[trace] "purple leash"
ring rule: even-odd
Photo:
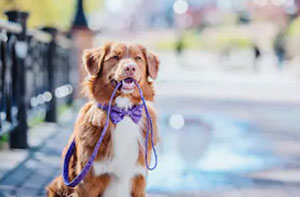
[[[157,167],[158,162],[158,158],[156,150],[154,144],[153,137],[153,133],[152,120],[146,105],[146,102],[141,89],[138,83],[135,80],[135,83],[139,90],[144,107],[147,118],[147,129],[146,133],[145,148],[145,161],[147,169],[152,171],[153,170]],[[154,166],[152,167],[149,166],[148,161],[148,147],[149,131],[149,127],[150,125],[151,137],[151,141],[152,149],[154,154],[155,160]]]
[[[91,156],[88,161],[85,165],[80,173],[70,182],[69,179],[69,172],[68,168],[70,160],[74,152],[75,146],[75,137],[73,140],[64,158],[63,173],[64,184],[70,187],[74,187],[78,185],[84,178],[92,166],[93,163],[96,157],[104,137],[107,131],[109,120],[111,116],[112,104],[113,99],[119,87],[121,86],[122,82],[119,82],[117,86],[115,88],[113,92],[109,101],[108,106],[106,110],[107,112],[107,116],[106,120],[105,125],[99,138],[95,146]],[[157,167],[158,159],[156,150],[154,146],[153,137],[153,133],[152,120],[146,105],[146,102],[141,89],[138,83],[136,81],[135,83],[139,90],[147,118],[147,128],[145,144],[145,160],[146,166],[148,170],[153,170]],[[148,163],[148,145],[147,143],[149,139],[149,133],[151,130],[151,143],[153,151],[155,158],[155,163],[153,167],[150,167]],[[150,131],[149,129],[150,126]]]

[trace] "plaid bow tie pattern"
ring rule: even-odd
[[[142,103],[138,105],[136,105],[131,108],[128,109],[120,108],[116,106],[112,106],[111,109],[110,118],[113,123],[116,124],[123,120],[125,116],[129,116],[132,120],[134,123],[138,124],[142,117],[143,107]],[[97,106],[101,109],[107,111],[108,109],[108,105],[106,105],[98,104]]]

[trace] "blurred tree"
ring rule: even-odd
[[[7,18],[3,14],[4,11],[13,9],[27,11],[31,14],[30,15],[28,22],[29,27],[33,27],[50,26],[56,27],[63,30],[68,30],[71,26],[74,17],[76,5],[76,0],[0,0],[0,18]],[[90,13],[97,10],[101,8],[103,0],[84,0],[84,6],[87,13]]]
[[[288,28],[287,34],[287,38],[288,54],[291,58],[299,58],[300,46],[300,17],[296,18],[298,19],[293,20],[290,24]]]
[[[104,4],[104,0],[83,0],[84,2],[84,6],[86,14],[87,13],[93,13],[91,12],[99,11],[102,7],[103,9]]]

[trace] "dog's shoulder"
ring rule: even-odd
[[[77,123],[84,124],[91,124],[95,126],[100,126],[104,123],[106,116],[105,112],[97,107],[97,105],[93,102],[88,102],[80,109],[77,120]]]
[[[106,113],[97,107],[97,105],[93,102],[89,102],[84,105],[79,112],[77,120],[75,124],[75,129],[74,133],[75,139],[78,143],[86,147],[94,147],[94,146],[98,139],[102,129],[105,123],[106,117]]]
[[[157,115],[153,102],[148,102],[146,103],[148,111],[153,121],[155,121],[156,124],[157,116]],[[143,114],[144,118],[146,118],[146,113]]]

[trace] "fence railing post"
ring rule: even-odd
[[[29,15],[27,12],[15,11],[9,11],[5,13],[10,21],[18,23],[22,26],[22,32],[16,35],[17,39],[16,48],[17,56],[16,56],[18,83],[18,120],[18,124],[16,128],[10,134],[10,148],[28,148],[27,137],[27,131],[28,127],[27,122],[26,89],[26,75],[25,68],[26,70],[25,60],[27,48],[26,37],[26,32],[27,30],[26,25],[27,19]]]
[[[55,79],[56,65],[54,61],[56,60],[56,37],[58,32],[56,28],[48,27],[46,27],[42,29],[42,30],[51,34],[52,38],[51,42],[49,44],[47,59],[47,64],[48,84],[48,88],[52,95],[52,98],[50,102],[49,101],[49,106],[47,107],[46,116],[46,121],[51,122],[56,122],[57,116],[57,109],[55,91]]]

